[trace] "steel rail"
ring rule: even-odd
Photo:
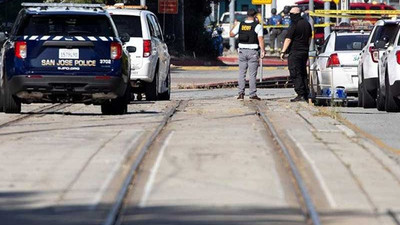
[[[290,154],[288,149],[283,142],[280,137],[274,126],[267,116],[262,111],[259,105],[256,105],[257,110],[257,114],[262,118],[264,122],[267,126],[271,133],[274,138],[283,152],[289,164],[292,173],[295,179],[297,184],[305,203],[306,208],[313,225],[322,225],[317,211],[307,188],[293,159]]]
[[[181,105],[182,101],[178,101],[175,105],[171,107],[155,130],[152,132],[151,136],[147,139],[145,143],[139,150],[138,156],[133,163],[130,168],[129,172],[122,185],[122,186],[117,195],[116,200],[112,206],[103,224],[104,225],[114,225],[118,223],[118,218],[124,203],[124,200],[128,193],[130,185],[132,182],[136,173],[144,158],[149,149],[155,140],[159,135],[170,119],[175,113],[180,105]]]
[[[62,105],[61,103],[57,103],[57,104],[46,106],[40,107],[37,109],[32,110],[26,113],[26,115],[22,115],[16,118],[5,122],[0,124],[0,128],[6,127],[10,125],[11,124],[27,119],[33,116],[46,110],[52,109],[58,107]]]

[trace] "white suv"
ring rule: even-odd
[[[152,12],[146,10],[136,9],[132,9],[127,6],[120,8],[108,8],[108,11],[112,17],[116,26],[120,36],[130,35],[130,39],[124,46],[130,54],[132,71],[130,77],[133,92],[138,94],[139,101],[143,92],[146,96],[146,100],[154,101],[157,100],[170,100],[170,94],[171,79],[170,74],[170,56],[168,52],[168,48],[164,40],[162,31],[157,18]]]
[[[397,27],[397,32],[394,40],[392,44],[391,42],[383,53],[380,58],[379,63],[378,91],[377,98],[377,110],[385,110],[389,112],[400,112],[400,23]],[[383,48],[386,44],[384,41],[380,41],[374,44],[376,48]]]
[[[376,102],[378,83],[378,62],[379,58],[383,53],[389,44],[389,43],[393,43],[396,33],[398,25],[398,21],[388,20],[381,20],[376,23],[374,28],[371,33],[367,43],[360,54],[360,58],[358,68],[358,75],[359,81],[358,94],[359,98],[358,105],[365,108],[372,108],[376,106]],[[384,48],[378,49],[373,45],[378,41],[384,41],[388,44]]]

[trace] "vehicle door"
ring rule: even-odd
[[[315,76],[316,74],[315,81],[320,85],[329,85],[331,69],[326,67],[327,63],[328,60],[333,50],[334,42],[336,35],[334,32],[333,34],[329,35],[325,42],[325,43],[322,48],[321,51],[316,58],[315,63],[315,72],[316,70]]]
[[[150,32],[151,42],[151,51],[150,58],[149,56],[151,66],[150,70],[152,74],[155,74],[155,69],[157,68],[157,64],[159,59],[159,57],[157,49],[160,44],[160,37],[159,39],[160,34],[157,33],[157,30],[155,25],[154,24],[151,14],[147,14],[146,17],[146,21]]]
[[[157,52],[159,59],[159,72],[160,80],[163,81],[165,80],[169,71],[170,60],[170,56],[168,52],[168,48],[164,40],[162,31],[157,18],[153,15],[150,15],[150,18],[156,32]]]

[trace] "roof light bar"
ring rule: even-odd
[[[22,3],[21,6],[26,7],[64,7],[89,8],[103,8],[104,6],[104,4],[86,4],[68,3]]]

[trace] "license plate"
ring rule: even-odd
[[[59,59],[79,59],[79,49],[59,49]]]

